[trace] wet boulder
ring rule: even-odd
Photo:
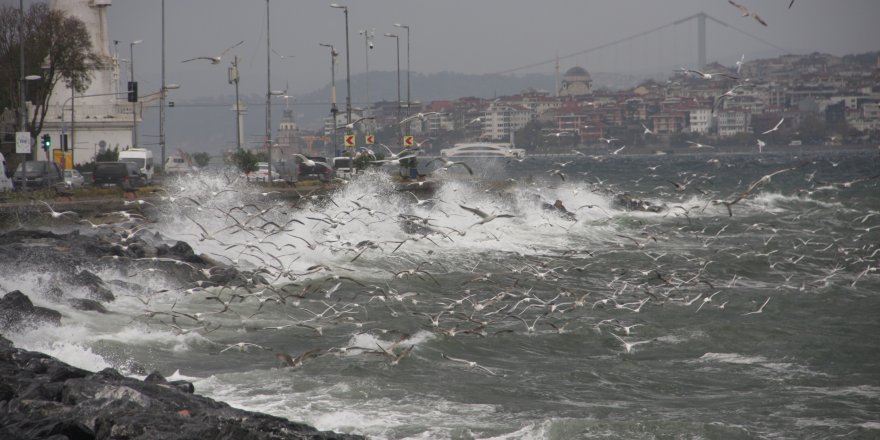
[[[5,330],[18,329],[28,324],[37,325],[43,324],[60,325],[62,315],[58,312],[51,309],[35,306],[27,296],[20,291],[16,290],[6,294],[3,298],[0,298],[0,329]]]
[[[665,205],[655,205],[648,201],[642,200],[634,197],[628,193],[619,193],[614,198],[614,204],[622,208],[632,211],[652,212],[657,213],[665,211],[667,209]]]

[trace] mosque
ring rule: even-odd
[[[92,67],[92,82],[85,92],[75,95],[62,81],[57,84],[49,101],[43,132],[51,135],[53,148],[59,148],[61,144],[60,135],[64,133],[68,134],[68,145],[72,147],[71,163],[78,164],[92,161],[97,153],[108,149],[117,148],[121,151],[132,146],[134,123],[140,123],[143,102],[131,103],[126,100],[127,84],[120,87],[120,60],[117,54],[111,54],[107,10],[113,0],[50,0],[50,8],[78,18],[85,24],[92,42],[92,51],[100,59],[100,66]]]
[[[583,67],[575,66],[567,70],[563,76],[559,89],[558,94],[561,97],[575,98],[592,95],[592,80],[590,75]]]

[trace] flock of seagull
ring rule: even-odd
[[[348,187],[378,184],[354,181],[334,195],[302,193],[295,203],[277,201],[271,192],[257,193],[240,181],[203,180],[190,187],[164,191],[157,201],[132,201],[128,210],[111,213],[117,220],[100,224],[78,220],[113,244],[113,254],[99,263],[123,264],[130,276],[159,276],[173,273],[174,289],[159,291],[176,299],[159,305],[152,302],[159,292],[137,295],[146,308],[137,319],[181,333],[199,332],[207,337],[221,326],[252,332],[288,332],[315,345],[298,355],[249,340],[216,344],[216,353],[226,355],[254,350],[274,351],[280,367],[297,368],[326,356],[368,356],[394,367],[420,351],[411,336],[423,330],[444,338],[503,338],[511,335],[544,336],[577,332],[605,335],[627,355],[659,341],[646,317],[654,307],[678,307],[700,314],[730,310],[745,318],[764,313],[773,294],[758,302],[743,298],[738,288],[749,275],[723,279],[712,269],[729,261],[749,261],[758,267],[753,280],[795,291],[820,288],[845,277],[851,287],[880,268],[876,235],[868,235],[880,225],[864,226],[880,212],[866,211],[853,218],[850,237],[823,235],[819,229],[805,235],[796,225],[808,212],[788,212],[773,223],[741,224],[722,220],[733,215],[733,208],[782,175],[802,171],[810,194],[845,191],[876,181],[880,174],[835,183],[816,179],[817,161],[786,166],[753,181],[727,199],[707,190],[714,177],[705,173],[676,172],[670,194],[662,184],[653,189],[660,197],[681,202],[638,222],[642,225],[634,228],[618,224],[610,213],[578,219],[583,209],[600,208],[590,203],[567,212],[559,200],[552,210],[521,201],[504,192],[474,206],[465,199],[422,198],[414,193],[377,189],[359,196],[344,195]],[[460,248],[480,243],[516,242],[517,231],[527,230],[559,237],[610,223],[617,232],[594,240],[593,248],[531,244],[528,252],[462,254]],[[162,227],[149,222],[148,217],[169,222],[163,239],[193,237],[205,263],[138,255],[131,249]],[[554,191],[575,201],[579,194],[593,193],[609,198],[620,190],[606,181],[588,175],[595,182],[570,182]],[[440,352],[440,358],[450,366],[488,375],[504,374],[497,366],[481,365],[461,354]],[[818,267],[833,256],[835,263],[816,276],[803,271],[800,286],[788,282],[807,263]],[[55,211],[49,203],[41,202],[53,222],[77,221],[76,213]],[[543,200],[547,185],[522,183],[511,190],[528,192]],[[700,252],[673,252],[665,243],[699,242]],[[713,204],[725,206],[728,217],[704,212]],[[374,228],[397,230],[384,240],[375,238]],[[698,188],[706,203],[687,203]],[[298,260],[311,256],[325,261],[307,266]],[[570,161],[556,164],[561,167],[591,158],[577,155]],[[662,181],[656,164],[644,172]],[[605,260],[626,263],[617,267],[602,267]],[[370,343],[359,345],[360,335],[370,335]],[[756,244],[745,244],[748,236],[759,236]],[[490,186],[470,194],[496,191]],[[540,211],[541,221],[534,221],[534,210]]]

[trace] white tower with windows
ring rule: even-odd
[[[74,94],[62,81],[56,86],[50,99],[43,131],[53,137],[53,148],[60,148],[60,133],[68,134],[69,144],[72,149],[74,163],[91,162],[98,152],[108,149],[117,148],[121,151],[131,147],[133,123],[140,122],[143,97],[136,107],[137,115],[133,117],[132,104],[127,101],[126,86],[119,88],[120,60],[117,53],[111,53],[107,10],[113,0],[50,0],[49,7],[79,19],[85,24],[91,40],[93,53],[99,58],[100,64],[92,67],[92,80],[87,90],[81,94]]]

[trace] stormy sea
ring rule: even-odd
[[[22,348],[46,353],[91,372],[110,367],[137,378],[155,370],[172,379],[190,380],[198,393],[243,409],[262,412],[334,431],[382,439],[863,439],[880,438],[880,159],[876,151],[787,151],[762,154],[572,155],[469,161],[473,174],[458,163],[429,174],[428,192],[417,183],[402,191],[388,170],[366,171],[329,193],[304,191],[299,199],[278,199],[271,189],[251,186],[232,173],[199,174],[166,182],[160,197],[130,205],[129,218],[92,223],[44,214],[38,228],[100,236],[118,250],[117,256],[77,262],[81,268],[97,275],[114,294],[104,313],[79,310],[56,298],[58,278],[50,271],[0,268],[0,294],[18,288],[36,304],[62,312],[62,326],[37,326],[4,335]],[[148,256],[133,258],[122,250],[137,240],[172,245],[182,240],[211,265]],[[66,296],[89,296],[86,290],[60,285]],[[247,276],[223,277],[229,267]]]

